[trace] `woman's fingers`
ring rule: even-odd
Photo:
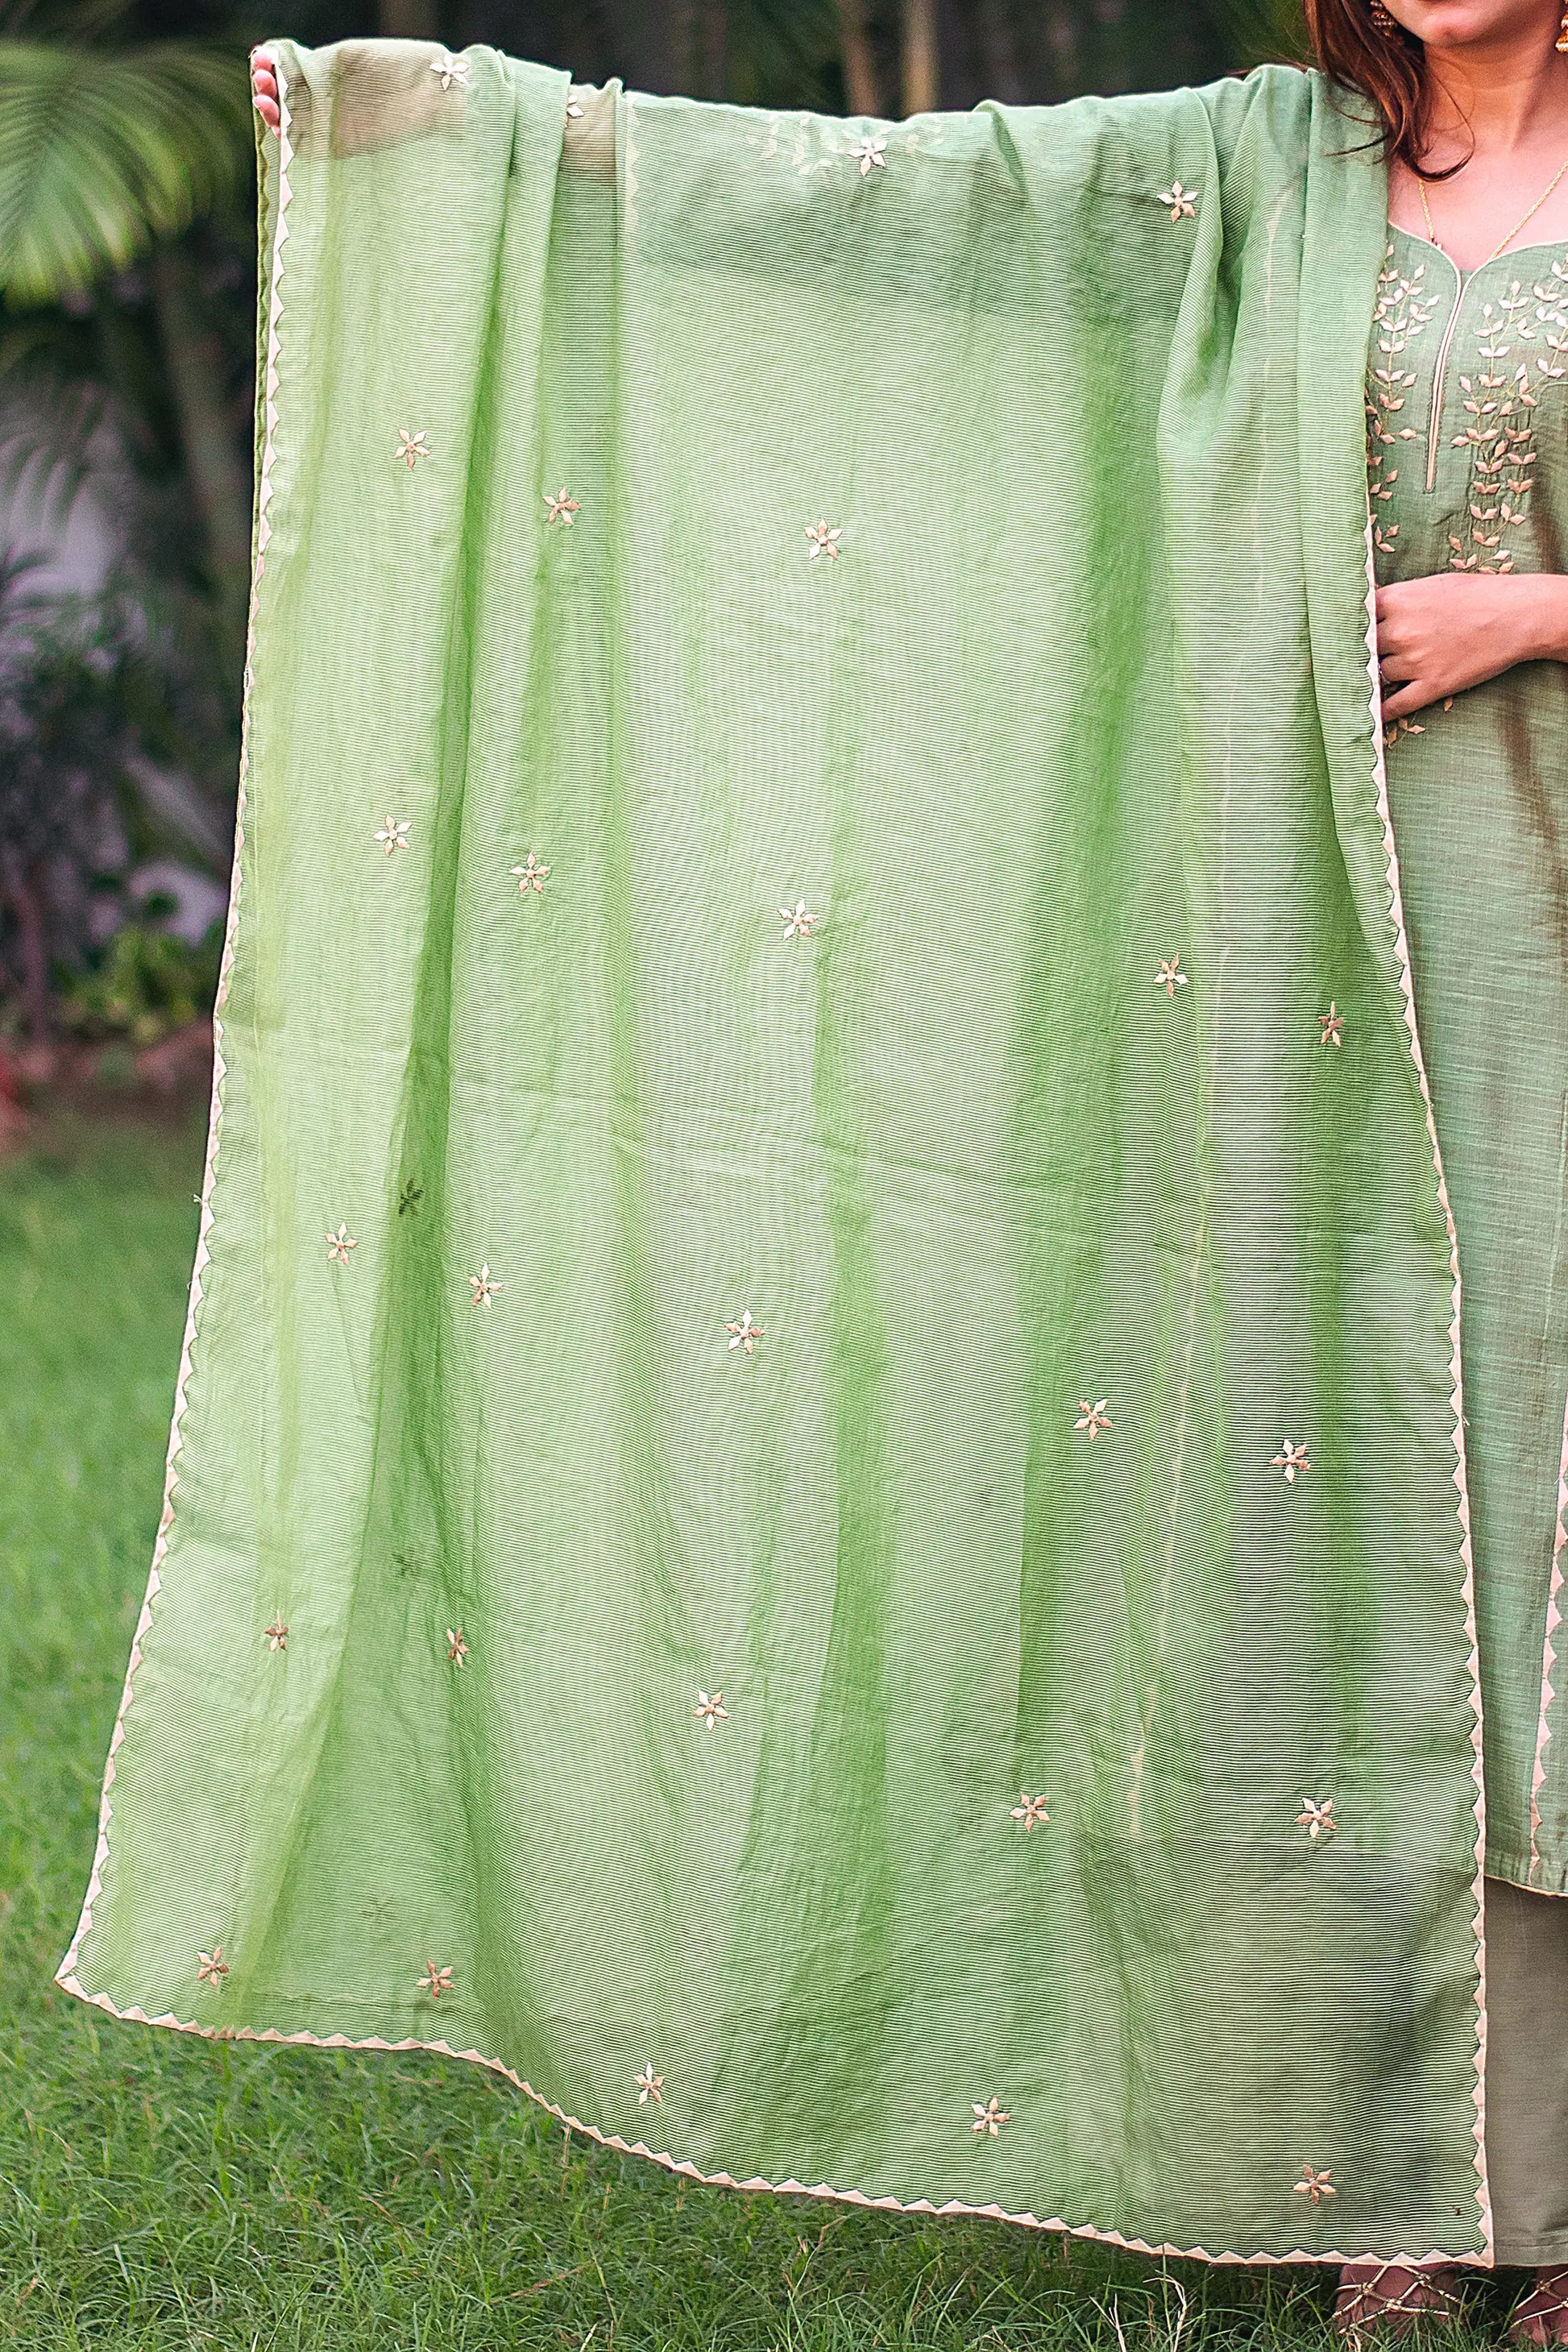
[[[1399,688],[1396,692],[1384,697],[1382,703],[1383,719],[1387,722],[1428,707],[1440,698],[1428,685],[1417,678]]]
[[[277,131],[280,126],[280,110],[276,69],[265,52],[258,51],[252,54],[251,69],[253,100],[258,112],[271,130]]]

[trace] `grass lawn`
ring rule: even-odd
[[[573,2140],[503,2082],[451,2061],[219,2046],[108,2020],[52,1989],[89,1865],[100,1772],[152,1544],[195,1224],[201,1136],[121,1125],[55,1129],[26,1159],[0,1165],[0,2344],[51,2352],[167,2352],[205,2345],[237,2352],[479,2352],[500,2347],[735,2347],[735,2352],[870,2352],[870,2347],[1071,2347],[1180,2352],[1194,2345],[1323,2343],[1322,2284],[1309,2269],[1268,2273],[1155,2265],[989,2223],[921,2221],[689,2187],[654,2167]],[[1489,2285],[1482,2314],[1495,2323],[1506,2302]]]

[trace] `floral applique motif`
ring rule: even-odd
[[[504,1285],[501,1281],[492,1278],[487,1263],[482,1264],[479,1273],[468,1276],[472,1291],[472,1303],[475,1307],[492,1308],[494,1297]]]
[[[1295,2192],[1309,2197],[1315,2205],[1323,2198],[1334,2196],[1337,2192],[1331,2183],[1331,2168],[1318,2170],[1309,2164],[1302,2167],[1302,2177],[1293,2184]]]
[[[565,108],[565,113],[568,119],[574,120],[582,119],[584,113],[584,109],[575,100],[568,100]]]
[[[779,906],[778,912],[784,923],[783,938],[787,940],[797,938],[807,939],[813,937],[815,925],[822,919],[808,909],[803,898],[796,902],[793,908],[787,906]]]
[[[635,2077],[638,2094],[637,2104],[642,2106],[651,2101],[656,2104],[662,2104],[662,2091],[666,2077],[655,2073],[651,2060]]]
[[[1184,217],[1194,217],[1195,214],[1196,192],[1184,189],[1180,180],[1174,180],[1169,189],[1158,193],[1156,200],[1163,206],[1168,207],[1171,222],[1177,223]]]
[[[467,89],[468,85],[469,66],[466,58],[447,54],[432,61],[430,69],[439,77],[443,92],[455,86]]]
[[[1031,1832],[1035,1826],[1049,1822],[1051,1817],[1046,1808],[1044,1796],[1030,1797],[1026,1792],[1021,1791],[1021,1802],[1011,1809],[1010,1819],[1024,1823],[1026,1833]]]
[[[453,1970],[451,1967],[440,1967],[433,1959],[426,1963],[425,1973],[415,1989],[419,1991],[428,1991],[434,2000],[437,2000],[453,1988]]]
[[[1528,292],[1515,280],[1494,301],[1484,303],[1475,327],[1479,368],[1474,376],[1459,375],[1468,425],[1449,446],[1471,450],[1467,502],[1459,533],[1449,533],[1449,567],[1455,571],[1505,573],[1513,570],[1514,555],[1503,543],[1504,535],[1526,521],[1536,459],[1534,415],[1546,384],[1568,375],[1568,270],[1561,258]],[[1519,346],[1545,345],[1521,354]]]
[[[542,494],[547,509],[546,523],[548,528],[558,523],[570,529],[574,524],[575,516],[581,511],[580,503],[572,497],[568,489],[563,486],[556,494]]]
[[[1398,441],[1419,437],[1414,425],[1395,424],[1416,377],[1402,364],[1410,341],[1426,330],[1439,306],[1439,296],[1426,291],[1424,261],[1406,278],[1397,267],[1393,244],[1388,245],[1377,282],[1372,329],[1378,363],[1368,370],[1364,395],[1367,431],[1368,475],[1374,545],[1379,554],[1392,554],[1399,526],[1384,524],[1379,509],[1393,497],[1399,468],[1388,465],[1386,453],[1394,449]]]
[[[330,1231],[324,1236],[327,1246],[328,1261],[339,1263],[346,1266],[350,1264],[350,1253],[360,1245],[356,1240],[350,1236],[345,1223],[341,1223],[335,1234]]]
[[[814,562],[823,555],[837,561],[842,551],[837,542],[841,539],[843,526],[833,527],[823,518],[814,525],[805,527],[805,533],[810,544],[810,560]]]
[[[228,1964],[223,1959],[223,1944],[217,1943],[210,1953],[205,1950],[198,1951],[197,1982],[210,1982],[216,1990],[221,1990],[223,1980],[230,1971]]]
[[[970,2127],[974,2135],[987,2135],[994,2138],[999,2136],[1001,2128],[1011,2121],[1010,2114],[1001,2106],[1000,2102],[994,2096],[984,2104],[972,2102],[972,2110],[974,2119]]]
[[[722,1703],[722,1692],[710,1695],[700,1689],[698,1696],[698,1704],[692,1710],[693,1718],[702,1718],[706,1729],[711,1731],[717,1721],[729,1719],[729,1712]]]
[[[424,1195],[423,1189],[411,1178],[405,1182],[397,1202],[397,1213],[400,1217],[405,1214],[416,1215]]]
[[[1074,1422],[1074,1432],[1086,1432],[1091,1444],[1104,1432],[1112,1428],[1114,1424],[1107,1414],[1108,1399],[1103,1397],[1092,1403],[1087,1400],[1079,1400],[1079,1418]]]
[[[1295,1445],[1287,1438],[1282,1441],[1281,1451],[1271,1458],[1269,1466],[1280,1467],[1283,1471],[1286,1484],[1293,1485],[1299,1473],[1304,1473],[1311,1468],[1305,1444]]]
[[[274,1653],[287,1652],[289,1626],[282,1619],[280,1611],[272,1623],[264,1629],[263,1636],[268,1642],[269,1652]]]
[[[886,168],[887,140],[867,132],[847,150],[848,160],[857,162],[860,177],[864,178],[875,168]]]
[[[469,1654],[463,1629],[459,1627],[446,1629],[448,1662],[459,1668],[464,1666]]]
[[[399,428],[399,448],[393,454],[405,462],[409,471],[413,471],[418,459],[434,454],[427,443],[426,432],[422,431],[413,434]]]
[[[376,831],[372,837],[384,845],[384,856],[391,857],[399,850],[408,848],[411,820],[400,821],[389,814],[384,820],[384,826]]]
[[[753,1323],[749,1308],[743,1307],[739,1319],[726,1321],[724,1327],[731,1335],[727,1344],[727,1352],[741,1348],[749,1356],[754,1353],[756,1344],[765,1334],[765,1328]]]
[[[1317,1843],[1323,1837],[1336,1832],[1339,1825],[1333,1817],[1334,1798],[1330,1798],[1321,1802],[1305,1797],[1301,1800],[1302,1810],[1296,1818],[1298,1825],[1306,1828],[1310,1842]]]
[[[1345,1017],[1338,1012],[1336,1001],[1331,1000],[1328,1013],[1317,1016],[1321,1031],[1320,1044],[1342,1048]]]
[[[1176,990],[1188,985],[1189,976],[1180,971],[1181,956],[1177,954],[1169,959],[1161,959],[1154,983],[1164,988],[1168,997],[1173,999]]]
[[[1384,748],[1391,749],[1405,737],[1425,734],[1426,726],[1406,715],[1401,717],[1386,725],[1384,730]]]
[[[517,879],[520,894],[525,897],[531,891],[542,896],[544,886],[552,872],[551,865],[540,862],[534,852],[529,851],[522,864],[509,869],[510,875]]]

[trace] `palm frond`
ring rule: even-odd
[[[14,305],[52,300],[124,264],[152,238],[177,232],[232,191],[247,166],[250,150],[247,90],[243,60],[184,43],[150,45],[119,54],[0,39],[0,288]]]

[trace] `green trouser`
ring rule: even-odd
[[[1486,1885],[1489,2030],[1486,2135],[1499,2263],[1533,2266],[1568,2263],[1568,1901],[1524,1890],[1490,1877]]]

